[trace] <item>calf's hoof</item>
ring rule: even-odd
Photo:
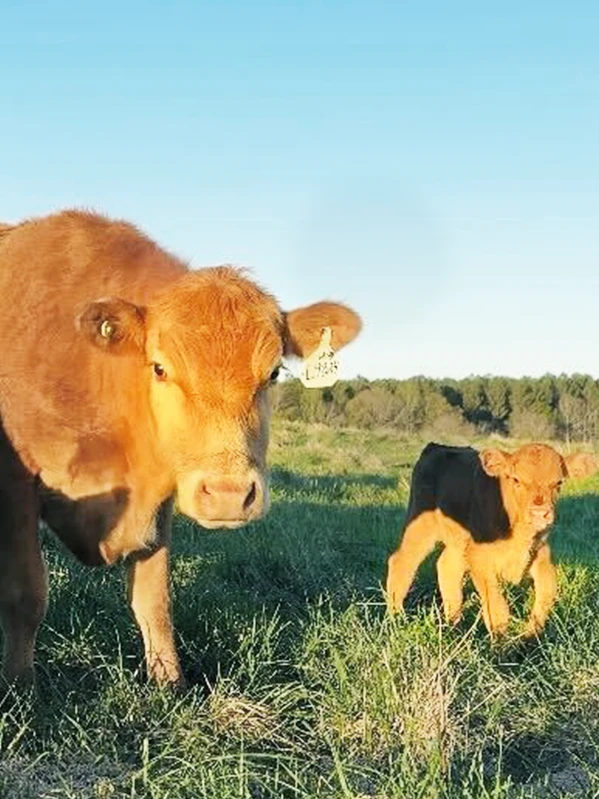
[[[387,595],[387,607],[388,613],[392,616],[396,615],[403,611],[403,602],[396,601],[392,594],[391,596]]]
[[[539,638],[542,632],[545,624],[531,618],[526,625],[523,632],[522,637],[529,640]]]
[[[446,610],[444,615],[446,622],[449,626],[454,627],[458,625],[462,618],[462,608],[455,610]]]
[[[151,681],[160,686],[172,690],[178,693],[187,690],[187,682],[178,664],[161,660],[155,660],[148,668],[148,675]]]
[[[487,626],[488,632],[490,637],[493,642],[500,642],[506,638],[508,631],[508,626],[509,622],[507,620],[504,622],[497,622],[492,626]]]

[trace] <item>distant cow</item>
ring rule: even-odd
[[[262,516],[268,508],[266,464],[269,424],[269,391],[285,355],[305,356],[318,347],[323,327],[331,327],[333,349],[343,347],[359,333],[360,318],[346,306],[324,302],[286,313],[242,271],[225,266],[192,271],[129,224],[88,213],[69,211],[0,229],[0,339],[2,343],[0,397],[0,619],[4,633],[4,673],[7,679],[31,680],[35,636],[46,609],[47,584],[38,537],[38,518],[42,518],[84,564],[109,564],[128,555],[130,604],[142,632],[149,674],[162,683],[183,681],[174,643],[169,601],[168,555],[171,527],[171,497],[176,490],[181,511],[206,527],[235,527]]]
[[[531,636],[542,629],[557,594],[557,579],[547,538],[549,529],[554,520],[554,507],[560,487],[566,478],[586,476],[595,471],[598,465],[594,455],[580,453],[563,457],[550,447],[542,444],[528,444],[512,454],[496,449],[479,452],[471,448],[445,446],[433,443],[426,445],[414,469],[404,531],[400,546],[389,558],[386,591],[391,612],[400,610],[419,565],[439,542],[444,548],[437,562],[437,575],[446,618],[452,623],[460,617],[463,602],[462,587],[465,575],[469,572],[481,600],[484,622],[491,635],[504,633],[509,620],[509,609],[500,588],[500,579],[518,584],[527,573],[533,578],[535,599],[527,631]]]

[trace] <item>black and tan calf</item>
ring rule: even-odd
[[[555,515],[555,505],[559,490],[565,478],[591,475],[599,466],[594,454],[579,453],[563,457],[551,447],[537,443],[524,446],[512,454],[494,448],[480,452],[468,447],[452,447],[431,443],[425,447],[414,469],[404,531],[399,547],[389,558],[386,588],[388,604],[392,613],[400,610],[419,565],[439,542],[444,546],[437,563],[438,581],[447,620],[454,623],[461,616],[464,578],[469,573],[480,597],[485,625],[493,636],[505,632],[509,619],[509,609],[501,589],[501,581],[519,583],[528,574],[534,582],[535,598],[527,633],[533,635],[542,629],[556,598],[557,580],[547,536]]]

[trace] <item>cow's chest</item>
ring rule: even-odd
[[[118,487],[82,497],[72,498],[62,492],[43,487],[41,491],[41,517],[74,555],[86,565],[100,565],[113,563],[119,558],[152,545],[156,539],[155,509],[139,503],[131,490],[124,487]]]
[[[41,516],[70,550],[83,562],[90,565],[110,564],[122,557],[152,545],[156,536],[155,514],[157,509],[168,493],[159,472],[152,468],[152,458],[143,458],[144,466],[140,466],[140,455],[134,448],[126,446],[116,438],[86,435],[67,446],[55,446],[45,452],[44,466],[39,471],[41,486]]]
[[[517,585],[524,579],[537,552],[539,547],[546,539],[546,534],[541,536],[524,536],[520,538],[515,536],[510,539],[494,545],[497,549],[493,554],[493,559],[496,572],[503,580]]]

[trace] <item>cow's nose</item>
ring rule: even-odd
[[[243,498],[242,507],[245,511],[250,509],[256,498],[256,485],[255,480],[251,482],[248,490],[247,485],[239,486],[231,481],[223,480],[214,480],[210,481],[203,481],[201,488],[202,493],[217,500],[229,497],[234,503],[235,499]]]
[[[201,480],[196,494],[200,518],[212,521],[244,521],[259,512],[260,498],[260,490],[258,482],[253,479],[245,479],[222,477],[212,477]]]

